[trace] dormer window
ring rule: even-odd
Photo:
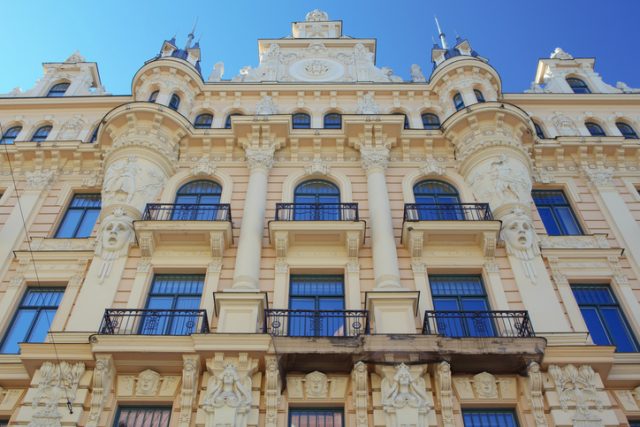
[[[213,116],[212,114],[204,113],[206,114],[201,114],[197,116],[194,122],[194,127],[197,129],[206,129],[211,128],[211,127],[213,120]]]
[[[639,139],[638,135],[632,127],[626,123],[622,122],[616,122],[616,126],[621,133],[624,137],[626,139]]]
[[[458,111],[465,107],[465,105],[461,94],[458,91],[453,97],[453,101],[456,111]]]
[[[485,101],[484,95],[483,94],[480,90],[476,89],[474,89],[474,93],[478,103],[484,103]]]
[[[148,102],[155,103],[159,94],[159,91],[155,90],[157,91],[152,92],[148,99]]]
[[[48,125],[44,126],[42,126],[36,130],[31,139],[34,142],[44,142],[47,138],[49,134],[52,129],[52,126]]]
[[[19,134],[21,132],[22,128],[21,126],[15,126],[10,128],[2,135],[2,139],[0,140],[0,144],[6,145],[10,145],[14,143],[15,140]]]
[[[179,107],[180,103],[180,98],[177,94],[173,94],[171,97],[169,104],[169,108],[175,111],[177,111]]]
[[[575,94],[590,94],[591,92],[589,88],[586,83],[582,80],[578,78],[567,78],[566,80],[569,85]]]
[[[601,136],[606,136],[606,134],[603,129],[599,124],[592,122],[586,122],[585,125],[589,132],[591,136],[596,136],[600,137]]]
[[[49,91],[47,95],[47,97],[63,97],[70,85],[70,83],[64,82],[63,83],[59,83],[53,86]]]
[[[311,125],[311,119],[309,114],[303,113],[297,113],[292,115],[292,125],[293,129],[310,129]]]
[[[437,115],[432,113],[425,113],[420,117],[422,118],[423,128],[427,130],[435,130],[440,129],[440,121]]]

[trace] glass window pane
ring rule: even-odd
[[[518,423],[513,410],[463,410],[463,419],[465,427],[517,427]]]
[[[78,230],[75,237],[78,238],[82,238],[89,237],[92,232],[97,219],[99,215],[99,210],[87,210]]]
[[[77,210],[73,209],[66,212],[64,219],[56,235],[57,238],[71,238],[75,237],[76,229],[80,220],[82,216],[82,210]]]
[[[634,352],[638,351],[637,347],[634,342],[632,335],[625,321],[619,308],[617,307],[602,307],[601,311],[603,319],[606,324],[613,343],[616,347],[618,352]]]
[[[41,310],[38,315],[32,330],[30,334],[27,338],[27,342],[44,342],[47,334],[49,330],[51,324],[56,313],[56,310]]]
[[[551,208],[547,207],[538,207],[538,211],[542,221],[544,225],[548,235],[552,236],[563,235],[558,225],[554,216]]]
[[[17,343],[24,342],[37,314],[37,310],[30,310],[24,309],[18,311],[15,316],[10,328],[4,339],[1,351],[3,353],[9,353],[11,354],[19,352],[19,347]]]

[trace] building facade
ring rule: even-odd
[[[436,426],[623,426],[640,424],[640,93],[621,82],[611,87],[595,72],[593,58],[575,58],[559,48],[539,63],[530,91],[503,94],[499,73],[463,39],[449,46],[443,33],[432,51],[433,69],[429,77],[413,64],[410,82],[375,64],[376,40],[342,36],[342,24],[317,9],[293,24],[290,37],[259,40],[259,66],[243,68],[238,76],[223,80],[224,64],[217,63],[206,80],[200,69],[200,50],[191,33],[183,49],[172,39],[133,76],[131,95],[113,96],[104,91],[96,65],[76,53],[62,63],[45,63],[43,77],[27,92],[16,89],[0,98],[0,425],[23,426],[409,427]]]

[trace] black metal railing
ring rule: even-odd
[[[353,337],[368,334],[369,330],[368,323],[368,312],[364,310],[291,310],[267,309],[265,313],[265,332],[275,336],[304,337]]]
[[[277,203],[275,221],[359,221],[358,203],[354,203]]]
[[[185,310],[135,309],[106,309],[98,334],[115,335],[189,335],[195,333],[209,333],[209,327],[206,310]]]
[[[523,338],[535,336],[527,311],[425,311],[423,334],[428,335],[438,335],[457,338],[470,337],[504,337]]]
[[[436,203],[418,203],[416,204],[405,204],[404,211],[404,221],[440,221],[444,220],[455,221],[489,221],[494,219],[488,204],[484,203],[448,203],[444,204]]]
[[[147,204],[142,219],[146,221],[227,221],[231,222],[230,204]]]

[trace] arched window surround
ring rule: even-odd
[[[179,94],[177,93],[173,93],[170,98],[168,105],[169,108],[175,111],[178,111],[181,103],[181,98]]]
[[[336,111],[329,111],[323,115],[323,129],[342,129],[342,114]]]
[[[194,119],[193,124],[194,128],[199,129],[208,129],[212,127],[213,123],[214,117],[213,113],[207,111],[203,111],[198,113]]]
[[[298,111],[292,114],[292,129],[311,129],[312,122],[310,114],[304,111]]]
[[[231,129],[232,125],[231,121],[231,117],[236,116],[241,116],[245,115],[245,113],[241,111],[233,110],[224,115],[225,119],[223,126],[224,129]]]
[[[195,174],[191,171],[187,170],[179,172],[174,175],[167,181],[160,200],[161,203],[170,204],[175,203],[176,195],[181,187],[194,181],[203,180],[208,180],[217,183],[221,188],[220,203],[230,203],[233,192],[233,180],[228,174],[216,168],[212,174]]]
[[[604,127],[600,122],[593,119],[589,119],[585,120],[584,125],[587,129],[589,133],[590,136],[594,136],[599,137],[607,136],[607,132],[606,132]]]
[[[15,141],[22,131],[23,129],[22,125],[17,124],[9,127],[7,129],[0,137],[0,144],[8,144],[10,145],[15,143]]]
[[[569,76],[565,79],[567,83],[571,89],[575,94],[591,94],[592,92],[589,86],[585,80],[580,77],[574,76]]]
[[[155,90],[151,92],[148,98],[148,102],[155,103],[157,100],[159,94],[159,90]]]
[[[331,181],[316,177],[310,177],[298,184],[294,190],[293,218],[297,220],[337,220],[341,218],[342,214],[340,207],[341,200],[339,187]]]
[[[473,91],[476,98],[476,100],[478,103],[482,103],[486,102],[485,96],[484,95],[480,88],[474,88]]]
[[[635,140],[639,139],[638,133],[633,125],[632,125],[625,120],[618,119],[615,123],[615,126],[625,139],[635,139]]]
[[[425,111],[421,113],[421,118],[423,129],[430,130],[438,130],[441,128],[441,124],[439,116],[434,112],[429,111]],[[426,120],[430,120],[430,123],[424,121]]]
[[[184,184],[178,188],[175,196],[174,207],[172,211],[172,219],[177,220],[212,220],[219,218],[219,214],[224,213],[219,206],[222,192],[222,187],[215,181],[207,179],[195,179]]]
[[[42,142],[46,141],[49,137],[52,129],[53,128],[51,124],[43,124],[38,126],[31,136],[30,141],[37,142]]]
[[[543,125],[538,121],[536,120],[532,120],[533,126],[534,124],[534,129],[537,137],[541,139],[545,139],[549,137],[548,136]]]
[[[452,96],[452,100],[454,107],[455,110],[458,111],[466,107],[465,106],[464,100],[461,93],[459,92],[454,92]]]
[[[70,82],[66,81],[60,81],[51,86],[51,87],[48,91],[46,97],[61,97],[65,95],[70,85]]]

